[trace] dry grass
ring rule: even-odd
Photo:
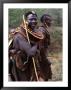
[[[55,53],[57,54],[49,55],[48,59],[49,58],[52,64],[51,66],[52,70],[52,80],[49,81],[62,81],[62,54],[60,53]]]

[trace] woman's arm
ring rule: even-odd
[[[19,34],[17,34],[14,38],[13,46],[16,50],[20,50],[25,51],[28,56],[34,56],[36,54],[37,48],[37,44],[35,44],[32,48],[31,46],[27,40],[22,36]]]

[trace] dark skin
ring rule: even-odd
[[[46,15],[46,16],[43,17],[43,19],[42,23],[47,27],[47,26],[50,27],[52,23],[51,17]]]
[[[29,58],[30,57],[35,56],[37,51],[37,44],[35,43],[32,47],[29,43],[21,34],[18,33],[14,36],[13,47],[14,48],[17,50],[25,51],[25,52]],[[29,14],[26,21],[28,22],[28,28],[29,26],[32,30],[33,32],[37,24],[37,17],[34,15],[30,14],[30,16]],[[28,70],[26,70],[26,71],[25,75],[23,71],[22,74],[19,75],[23,75],[21,77],[19,76],[21,81],[22,80],[25,81],[23,80],[30,80],[30,78],[28,79],[28,77],[27,76],[30,76],[30,70],[28,75],[26,74],[28,71],[29,69],[28,67]],[[30,61],[28,62],[31,62],[31,59],[29,59]],[[23,31],[22,28],[21,31]],[[29,66],[30,68],[30,63]]]
[[[32,48],[31,45],[27,42],[28,41],[24,39],[23,36],[22,36],[19,34],[17,34],[14,38],[14,42],[13,46],[16,50],[21,49],[19,50],[24,50],[28,56],[34,56],[37,50],[37,45],[34,45]]]
[[[24,52],[28,55],[27,56],[31,57],[37,55],[36,54],[37,50],[37,46],[38,46],[36,42],[32,47],[29,43],[21,34],[17,33],[14,38],[13,47],[17,50],[26,51]],[[26,68],[28,69],[24,71],[26,72],[20,72],[22,71],[18,70],[18,75],[20,79],[18,80],[23,81],[27,81],[28,80],[29,82],[32,71],[33,65],[31,65],[32,63],[30,62],[32,62],[31,58],[29,60],[30,64],[28,65],[30,67]],[[39,75],[39,81],[44,81],[44,77],[42,76],[46,76],[47,78],[48,81],[48,75],[47,77],[48,73],[47,75],[48,68],[47,70],[48,67],[49,66],[45,64],[47,64],[46,60],[43,64],[43,60],[46,59],[42,56],[46,56],[41,52],[43,52],[41,49],[40,53],[42,57],[41,56],[42,60],[40,61],[42,61],[40,66],[41,66],[42,71],[39,71],[38,69]],[[26,20],[28,23],[28,27],[32,29],[32,31],[33,31],[37,30],[35,29],[37,24],[37,16],[32,14],[29,14],[26,19]],[[39,32],[40,31],[44,33],[44,28],[39,28]],[[43,75],[42,73],[47,73]],[[36,76],[34,79],[35,81]],[[45,68],[46,70],[44,70]],[[40,45],[39,46],[40,48]],[[13,73],[14,75],[14,72]]]
[[[17,34],[16,36],[15,34],[13,47],[16,49],[24,50],[28,56],[34,56],[36,54],[37,48],[37,44],[35,44],[32,48],[31,45],[30,46],[29,42],[26,42],[28,41],[24,38],[22,38],[24,37],[19,34]],[[30,14],[27,16],[27,20],[26,20],[28,23],[28,27],[29,27],[34,31],[35,26],[36,28],[37,23],[37,19],[36,15]]]
[[[30,14],[27,16],[28,28],[29,26],[32,30],[33,32],[37,24],[37,16],[32,14]]]

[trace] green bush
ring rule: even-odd
[[[40,21],[40,18],[43,14],[48,13],[50,15],[51,15],[53,23],[53,25],[58,26],[62,26],[62,10],[60,9],[42,9],[36,8],[38,9],[9,9],[9,27],[13,27],[11,28],[15,27],[19,26],[19,25],[21,22],[23,18],[23,14],[24,14],[29,11],[33,10],[37,13],[38,17],[38,21]]]

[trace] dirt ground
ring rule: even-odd
[[[49,53],[48,58],[51,62],[52,75],[52,79],[48,80],[51,81],[62,81],[62,63],[63,65],[62,60],[62,53],[57,53],[52,55],[50,54]],[[9,77],[8,76],[8,80],[11,81],[11,78]]]
[[[48,57],[50,60],[52,64],[51,63],[52,73],[52,79],[49,81],[62,81],[62,53],[56,53],[58,54],[49,55],[49,57]]]

